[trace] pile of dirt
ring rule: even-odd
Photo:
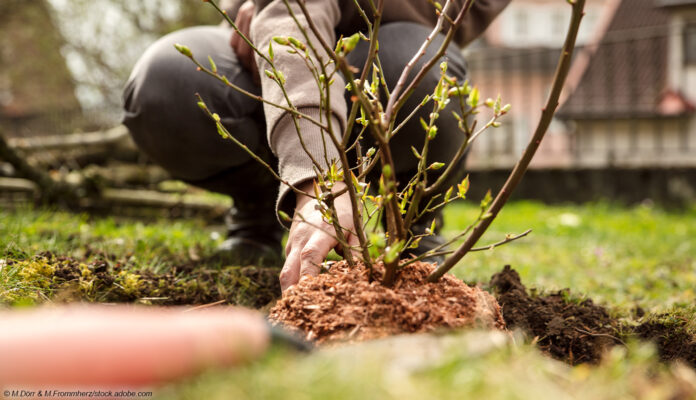
[[[662,361],[681,360],[696,368],[696,336],[686,330],[688,321],[676,318],[672,315],[643,316],[644,323],[635,326],[621,323],[610,316],[605,308],[596,305],[589,299],[578,301],[571,299],[568,290],[537,296],[529,295],[516,271],[507,266],[503,270],[492,277],[490,284],[502,309],[503,317],[509,329],[518,328],[535,338],[539,348],[557,359],[573,364],[599,362],[604,352],[611,346],[624,345],[627,340],[636,338],[654,342]]]
[[[122,302],[137,302],[156,305],[192,305],[212,303],[224,300],[228,304],[242,305],[248,307],[261,308],[280,296],[280,286],[278,280],[278,270],[274,268],[248,267],[208,267],[204,261],[191,262],[170,268],[166,273],[156,273],[152,271],[135,269],[126,262],[112,259],[101,255],[91,256],[88,260],[43,253],[33,259],[32,263],[40,263],[49,267],[40,269],[49,283],[55,301]]]
[[[687,331],[687,326],[688,322],[684,320],[674,320],[674,317],[669,315],[658,315],[634,328],[632,333],[645,340],[649,340],[655,342],[657,346],[661,360],[666,361],[671,361],[680,360],[686,362],[696,369],[696,336]]]
[[[568,293],[563,291],[543,296],[530,296],[521,281],[518,273],[506,265],[504,270],[494,275],[490,283],[502,308],[503,316],[509,329],[518,328],[535,337],[539,348],[556,358],[572,364],[599,362],[603,353],[608,347],[622,342],[615,336],[619,325],[617,321],[611,318],[604,308],[593,304],[590,299],[577,303],[568,300]]]
[[[288,290],[271,310],[269,318],[272,322],[301,332],[308,339],[321,343],[344,340],[366,340],[402,333],[429,332],[444,328],[454,328],[478,326],[497,329],[505,328],[498,304],[490,294],[477,287],[471,287],[449,274],[436,283],[427,283],[427,277],[435,267],[430,264],[417,262],[400,269],[393,287],[384,287],[378,279],[368,279],[368,270],[362,263],[353,268],[343,261],[334,264],[327,273],[314,277],[303,278],[298,284]],[[381,278],[384,266],[377,264],[373,271],[373,278]]]

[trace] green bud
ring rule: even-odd
[[[429,129],[428,134],[428,139],[431,140],[432,140],[437,136],[438,130],[437,126],[433,126]]]
[[[278,213],[279,216],[282,220],[290,222],[292,220],[289,215],[285,212],[281,210],[279,210]]]
[[[217,73],[217,67],[211,56],[208,56],[208,59],[211,66],[211,69],[213,73]]]
[[[388,165],[384,165],[382,171],[383,176],[388,179],[392,176],[392,171],[390,165],[386,164]]]
[[[275,70],[275,75],[279,83],[280,82],[283,86],[286,82],[286,80],[284,74],[279,70]]]
[[[444,203],[447,203],[450,199],[454,189],[454,187],[450,187],[445,194],[444,199]]]
[[[434,162],[427,168],[430,170],[438,170],[444,167],[445,165],[444,163],[440,162]]]
[[[174,46],[178,52],[179,51],[182,54],[190,58],[194,56],[193,55],[191,51],[187,46],[176,43]]]
[[[288,45],[289,43],[289,41],[287,37],[275,36],[271,39],[275,42],[280,45]]]

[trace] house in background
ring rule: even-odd
[[[572,165],[582,168],[628,167],[696,167],[696,120],[694,116],[696,96],[696,0],[622,0],[619,5],[607,29],[586,60],[576,60],[569,82],[572,91],[556,116],[568,122],[572,139]]]
[[[514,0],[489,28],[484,36],[465,51],[472,81],[480,90],[483,97],[495,97],[500,94],[504,103],[512,104],[512,111],[501,120],[502,126],[481,136],[471,151],[468,166],[471,170],[507,169],[513,166],[534,131],[551,84],[571,15],[571,8],[565,1],[553,0]],[[573,163],[570,138],[564,125],[555,120],[532,164],[532,168],[548,168],[569,167]],[[598,39],[598,34],[608,23],[618,2],[614,0],[587,0],[584,17],[578,39],[578,50]],[[482,112],[480,124],[489,115]]]

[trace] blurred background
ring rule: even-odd
[[[647,200],[667,205],[692,203],[696,196],[696,0],[587,0],[586,12],[579,38],[578,47],[558,114],[516,196],[552,202],[607,199],[630,204]],[[113,204],[146,204],[180,214],[208,212],[210,203],[166,196],[191,192],[190,188],[173,181],[135,149],[121,123],[121,89],[135,61],[148,45],[162,35],[185,26],[220,23],[215,11],[194,0],[155,0],[144,2],[113,0],[1,0],[0,5],[0,132],[30,163],[65,179],[88,180],[112,189]],[[465,51],[472,81],[480,88],[483,98],[500,96],[513,107],[501,127],[482,136],[470,155],[469,166],[473,180],[487,185],[472,185],[473,197],[501,185],[534,130],[552,79],[571,11],[565,0],[514,0],[484,35]],[[31,198],[35,187],[19,178],[9,163],[0,160],[0,197],[6,205]],[[144,190],[140,195],[126,190]],[[191,206],[171,207],[189,202]]]

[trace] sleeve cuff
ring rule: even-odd
[[[294,186],[316,178],[316,174],[313,162],[307,154],[308,151],[323,169],[329,168],[327,162],[339,161],[339,154],[328,135],[311,122],[302,119],[298,121],[306,151],[303,147],[291,115],[286,113],[278,122],[271,136],[271,148],[278,158],[279,166],[279,174],[282,179]],[[292,190],[288,185],[281,183],[276,205],[276,214],[281,210],[291,216],[294,214],[295,202],[296,198]],[[320,108],[302,108],[300,112],[320,121]],[[340,136],[343,130],[341,120],[334,115],[330,120],[335,133]],[[291,227],[289,222],[278,217],[281,224],[287,228]]]

